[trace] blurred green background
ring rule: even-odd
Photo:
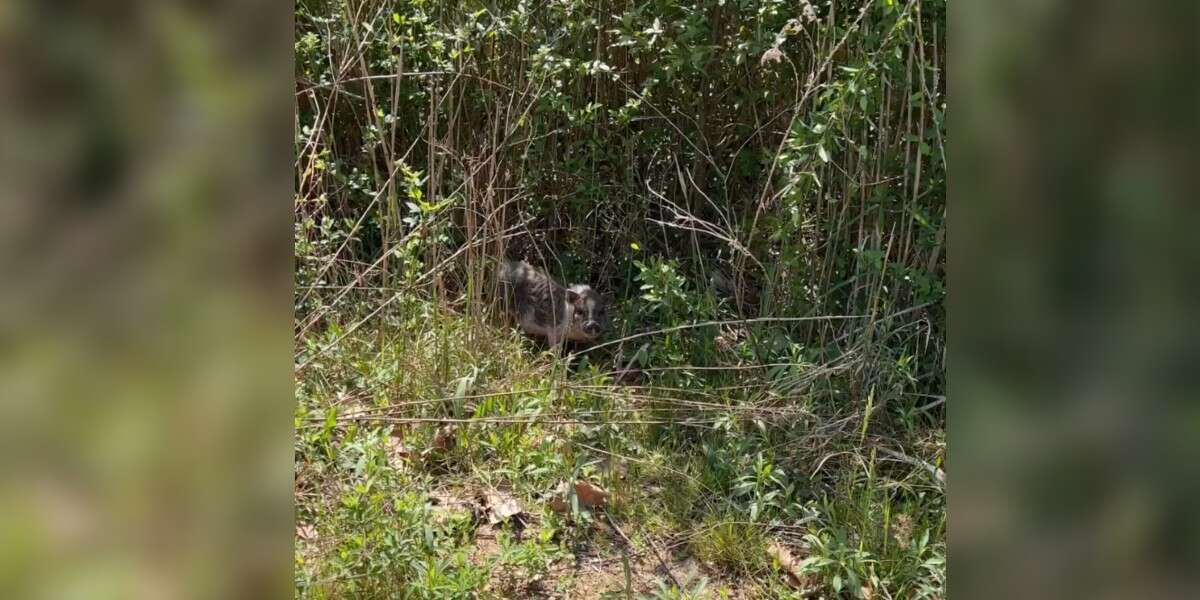
[[[291,593],[291,260],[291,6],[265,2],[5,2],[0,4],[0,381],[4,481],[0,493],[0,595],[11,598],[95,598],[258,597]]]
[[[1200,528],[1195,517],[1200,406],[1197,401],[1197,238],[1195,234],[1198,96],[1196,28],[1200,21],[1197,2],[1054,2],[1027,1],[955,3],[951,13],[950,93],[953,98],[951,160],[949,427],[950,593],[957,598],[1109,598],[1194,596]]]

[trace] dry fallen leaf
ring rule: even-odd
[[[562,494],[555,494],[549,501],[549,506],[553,512],[565,513],[570,511],[570,505]]]
[[[767,548],[768,555],[775,560],[786,575],[789,584],[803,594],[809,594],[816,590],[816,586],[811,576],[802,572],[800,568],[800,561],[785,547],[773,541]]]
[[[578,500],[579,507],[588,509],[596,507],[606,507],[609,501],[609,493],[585,481],[580,480],[574,483],[574,493]],[[556,492],[550,501],[549,506],[556,512],[569,512],[571,507],[570,499],[568,493],[568,483],[564,481],[556,488]]]
[[[797,566],[797,562],[788,549],[777,543],[772,542],[767,549],[768,554],[779,564],[781,569],[787,574],[794,577],[797,575],[795,570]]]
[[[486,494],[484,498],[484,502],[489,516],[489,523],[494,525],[508,520],[523,513],[524,512],[518,502],[510,495],[506,493],[498,491],[494,491]]]
[[[900,514],[891,522],[892,537],[901,548],[908,548],[911,543],[914,529],[911,516],[907,514]]]
[[[312,541],[316,539],[317,533],[315,526],[311,524],[299,524],[296,528],[296,535],[298,539],[306,541]]]
[[[431,448],[434,449],[444,451],[450,450],[454,446],[456,429],[455,425],[446,425],[438,429],[432,441]]]
[[[577,481],[575,484],[575,491],[579,501],[580,505],[588,508],[597,507],[604,507],[608,504],[609,493],[585,481]]]

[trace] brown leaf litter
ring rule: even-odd
[[[584,480],[577,480],[573,485],[565,481],[561,482],[550,499],[549,504],[550,508],[556,512],[562,513],[571,512],[571,500],[572,492],[578,503],[578,507],[582,509],[603,508],[609,504],[610,494],[606,491]]]
[[[484,493],[479,499],[484,511],[487,516],[489,524],[496,525],[503,523],[515,518],[523,520],[527,516],[518,501],[509,493],[498,490],[494,490]]]
[[[768,545],[767,554],[779,565],[780,569],[785,575],[789,584],[803,595],[809,595],[819,590],[819,584],[812,574],[804,573],[801,569],[801,558],[797,558],[788,548],[777,542],[773,542]]]

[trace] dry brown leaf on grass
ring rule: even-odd
[[[800,576],[798,567],[800,562],[793,556],[789,550],[776,542],[773,542],[768,545],[767,551],[769,556],[775,560],[779,565],[782,571],[790,577],[799,580]]]
[[[604,507],[608,504],[609,496],[608,492],[585,481],[577,481],[575,484],[575,491],[581,505],[588,508],[597,507]]]
[[[488,515],[489,524],[495,525],[507,521],[524,513],[519,503],[509,494],[499,491],[493,491],[485,494],[482,499]]]
[[[610,496],[608,492],[585,481],[580,480],[574,483],[574,493],[578,501],[578,507],[587,509],[607,506]],[[569,512],[571,508],[569,489],[570,484],[564,480],[556,489],[549,503],[552,510],[556,512]]]
[[[815,592],[817,588],[816,583],[810,575],[802,572],[800,565],[800,559],[796,558],[787,548],[776,542],[768,544],[767,552],[770,557],[775,560],[785,574],[790,585],[805,595]]]
[[[317,532],[315,526],[311,524],[298,524],[296,528],[296,537],[301,540],[306,541],[314,541],[317,537]]]
[[[570,512],[570,505],[563,495],[555,495],[550,499],[548,504],[552,511],[560,513],[565,513]]]
[[[900,514],[895,517],[891,523],[892,536],[896,543],[902,548],[909,548],[913,537],[914,527],[912,517],[907,514]]]
[[[431,449],[443,451],[447,451],[453,448],[455,444],[455,436],[457,429],[455,425],[445,425],[437,430],[431,445]]]

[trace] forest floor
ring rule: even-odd
[[[785,394],[761,377],[714,380],[700,370],[691,382],[648,380],[637,386],[615,385],[606,370],[577,357],[571,367],[531,340],[422,305],[410,319],[385,319],[377,329],[345,332],[335,326],[303,340],[297,382],[295,489],[297,598],[776,598],[831,597],[882,598],[945,597],[944,431],[937,419],[904,410],[873,411],[860,402],[842,407],[833,388],[793,387]]]

